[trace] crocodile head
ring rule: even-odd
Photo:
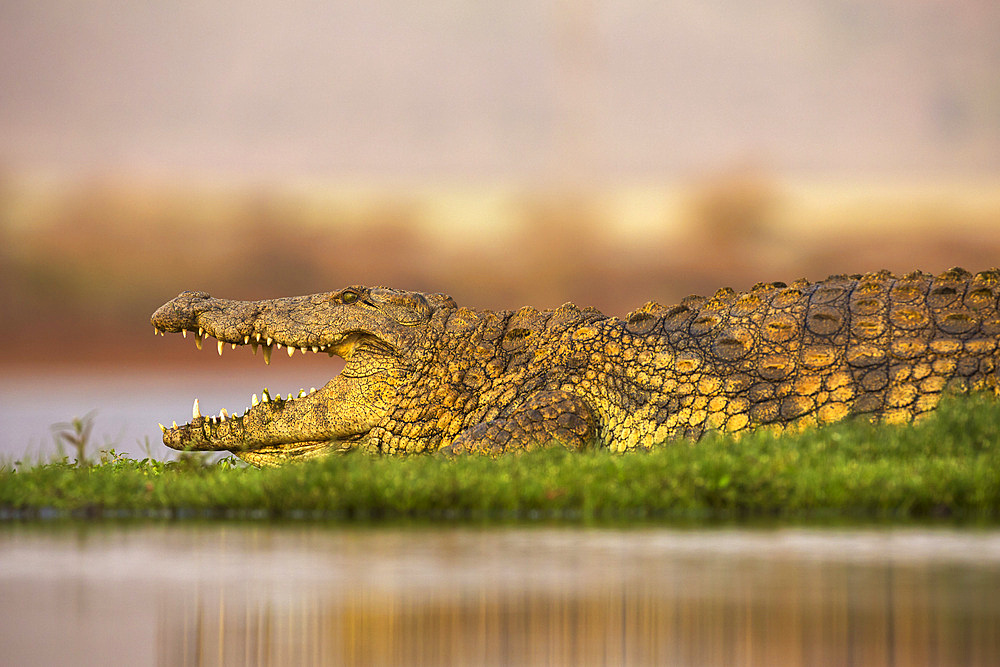
[[[296,398],[261,396],[243,415],[202,417],[196,399],[191,423],[163,429],[163,444],[178,450],[229,450],[254,465],[278,464],[293,458],[304,458],[365,446],[370,433],[396,403],[399,380],[414,371],[414,358],[425,329],[437,308],[455,303],[445,295],[353,286],[335,292],[262,301],[237,301],[214,298],[204,292],[184,292],[158,309],[150,319],[156,332],[193,333],[200,348],[204,335],[216,337],[220,350],[224,344],[260,346],[268,363],[273,346],[339,355],[347,363],[342,371],[322,388]]]

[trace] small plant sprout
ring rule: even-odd
[[[50,427],[58,449],[60,458],[64,457],[63,445],[68,445],[75,449],[77,465],[89,465],[86,453],[89,442],[96,410],[92,410],[82,417],[76,417],[67,422],[61,422],[54,424]]]

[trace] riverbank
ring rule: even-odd
[[[996,524],[1000,519],[1000,402],[989,396],[953,397],[928,418],[913,426],[874,425],[858,420],[780,437],[761,431],[740,438],[708,437],[696,443],[677,441],[649,451],[617,455],[602,451],[572,453],[555,448],[492,459],[468,456],[450,461],[440,457],[382,458],[353,454],[272,469],[253,470],[230,458],[213,464],[192,455],[173,462],[127,458],[105,452],[102,463],[80,466],[65,460],[22,467],[7,462],[0,470],[0,518],[7,520],[68,519],[275,519],[357,521],[598,521],[778,520],[795,522],[944,520]]]

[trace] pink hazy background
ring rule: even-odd
[[[653,298],[667,303],[693,292],[878,269],[938,271],[958,264],[974,271],[1000,263],[1000,6],[992,0],[677,1],[343,2],[90,2],[4,2],[0,16],[0,307],[5,337],[0,359],[7,366],[44,363],[124,365],[201,360],[185,344],[152,337],[147,318],[160,303],[189,288],[233,298],[263,298],[328,290],[360,282],[451,293],[462,304],[479,307],[555,306],[569,299],[619,316]]]

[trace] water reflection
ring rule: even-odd
[[[135,664],[420,664],[841,665],[992,665],[1000,662],[1000,534],[944,531],[722,531],[519,529],[346,530],[303,527],[222,526],[57,532],[12,527],[0,532],[0,597],[4,622],[0,627],[0,654],[11,664],[81,663],[79,658]]]

